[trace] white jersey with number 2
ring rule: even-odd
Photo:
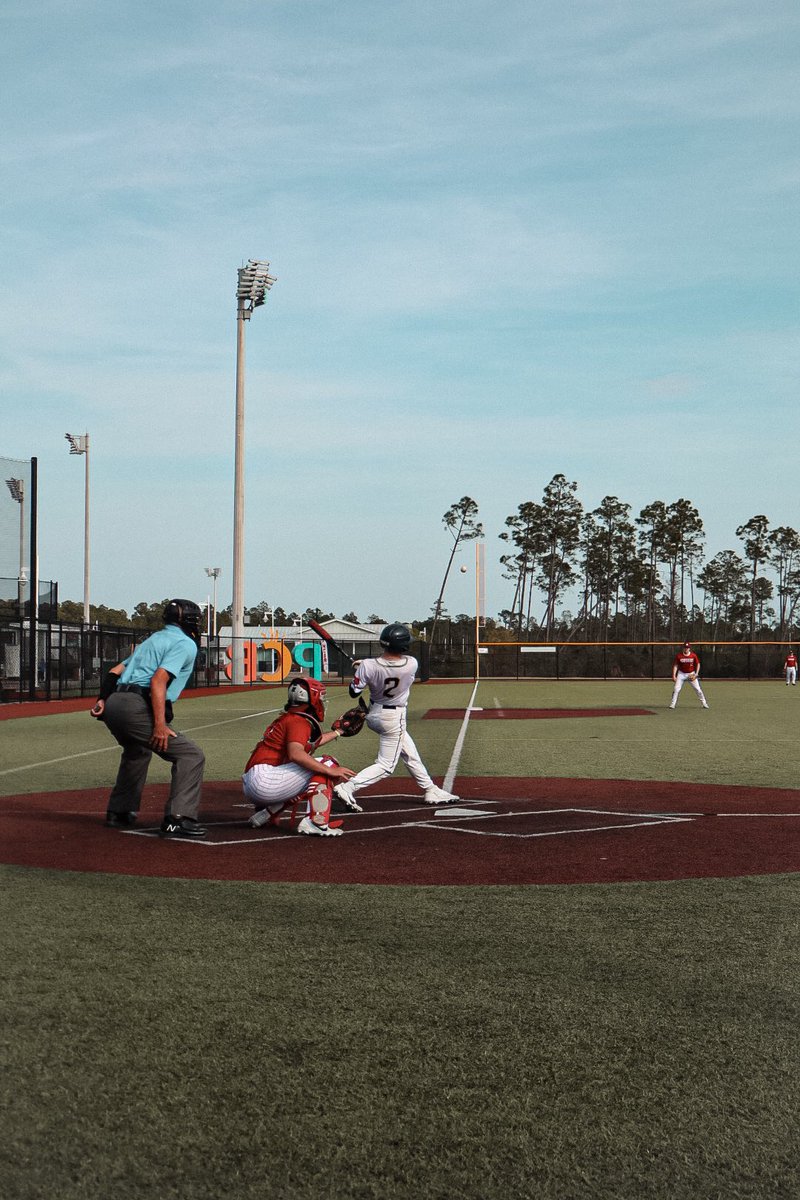
[[[365,659],[358,665],[351,687],[353,693],[358,694],[367,686],[370,690],[370,700],[373,705],[393,705],[399,707],[407,707],[410,690],[418,670],[418,661],[412,656],[405,656],[393,661],[382,658]]]

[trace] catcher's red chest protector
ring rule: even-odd
[[[265,731],[262,738],[254,749],[245,767],[245,772],[258,763],[266,763],[272,766],[284,765],[290,761],[288,757],[288,742],[299,742],[307,753],[311,753],[318,741],[316,723],[304,714],[296,712],[287,712],[278,717]]]

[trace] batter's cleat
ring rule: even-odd
[[[300,821],[297,827],[297,833],[305,835],[333,837],[337,836],[341,836],[342,832],[341,828],[333,827],[329,824],[319,825],[314,822],[311,818],[307,816]]]
[[[356,800],[352,786],[348,783],[342,783],[335,786],[333,790],[333,797],[341,802],[349,812],[362,813],[364,810]]]
[[[170,815],[163,820],[158,835],[163,838],[185,837],[190,838],[206,837],[208,831],[206,827],[202,826],[196,819],[184,817],[179,815]]]
[[[137,819],[137,813],[133,811],[121,812],[115,812],[110,810],[106,812],[105,825],[112,828],[127,828],[135,826]]]
[[[434,785],[427,789],[424,794],[425,803],[433,805],[438,805],[451,803],[461,799],[457,795],[450,793]]]

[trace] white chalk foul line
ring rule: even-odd
[[[478,687],[479,680],[476,680],[454,748],[448,768],[443,781],[443,787],[445,791],[451,791],[456,776],[466,736],[467,729]]]
[[[79,759],[83,757],[107,753],[114,750],[119,751],[120,747],[115,741],[112,744],[94,749],[39,762],[17,766],[0,770],[0,777],[23,771],[34,770],[39,768]],[[180,731],[186,733],[192,733],[229,724],[264,716],[283,711],[282,707],[270,710],[266,710],[190,728]]]

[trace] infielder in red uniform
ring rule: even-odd
[[[784,670],[787,686],[791,685],[796,686],[798,660],[793,650],[790,650],[784,664]]]
[[[678,696],[685,682],[689,682],[700,698],[701,704],[704,709],[710,708],[699,683],[700,661],[698,657],[692,650],[690,645],[687,641],[674,659],[672,673],[674,686],[669,708],[675,709]]]
[[[249,758],[242,778],[245,797],[252,802],[256,811],[249,823],[255,828],[269,824],[277,824],[284,809],[289,805],[305,804],[308,813],[298,823],[298,834],[339,837],[341,822],[329,824],[334,783],[348,781],[355,773],[328,756],[312,757],[312,753],[340,736],[338,731],[323,733],[321,723],[325,716],[326,690],[324,684],[311,678],[299,677],[289,683],[286,711],[268,727]]]

